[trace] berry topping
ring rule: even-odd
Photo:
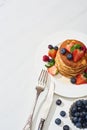
[[[63,47],[60,51],[60,53],[64,55],[66,53],[66,49],[64,48]]]
[[[59,98],[56,102],[57,105],[61,105],[62,102]]]
[[[65,111],[61,111],[60,114],[63,118],[66,114],[66,112]]]
[[[86,52],[86,46],[82,46],[81,49],[82,50],[85,52]]]
[[[70,127],[68,125],[64,125],[63,128],[63,130],[70,130]]]
[[[53,59],[49,59],[49,61],[47,62],[48,63],[44,65],[48,68],[54,65],[55,64],[55,60]]]
[[[71,78],[71,83],[75,84],[76,82],[76,78],[74,77]]]
[[[57,50],[58,50],[58,46],[55,46],[54,49]]]
[[[84,73],[87,73],[87,67],[84,71]]]
[[[76,83],[77,85],[87,83],[87,81],[86,74],[80,74],[76,76]]]
[[[74,103],[73,104],[70,109],[70,116],[71,120],[77,128],[87,128],[87,113],[86,104],[84,103],[87,103],[87,100],[81,99],[82,100],[78,100]],[[73,112],[73,108],[78,108],[74,111],[74,115]]]
[[[57,118],[55,121],[56,124],[59,125],[61,124],[61,119]]]
[[[54,49],[50,49],[48,52],[48,54],[51,58],[55,58],[57,52],[58,51]]]
[[[66,48],[67,51],[70,52],[71,52],[71,47],[76,44],[73,42],[70,43],[67,43]]]
[[[52,45],[48,45],[48,47],[49,49],[53,49],[53,46]]]
[[[69,53],[68,55],[67,53],[67,58],[68,60],[72,60],[73,59],[73,55]]]
[[[43,61],[45,62],[49,61],[49,57],[46,55],[43,56]]]
[[[56,76],[54,75],[58,74],[58,69],[55,65],[53,66],[49,68],[48,67],[48,71],[51,75]]]
[[[72,52],[73,54],[73,61],[76,62],[80,60],[84,55],[85,54],[84,51],[77,49],[76,49]]]
[[[70,51],[72,52],[76,49],[81,49],[81,45],[79,44],[75,44],[71,47]]]

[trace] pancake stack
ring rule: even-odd
[[[67,40],[62,43],[61,44],[55,58],[56,67],[57,66],[59,71],[63,76],[67,77],[71,78],[69,77],[74,77],[79,74],[84,72],[84,71],[87,67],[87,53],[85,45],[81,42],[77,40],[73,40],[69,39],[71,40]],[[77,46],[77,44],[81,46],[81,48],[77,49],[76,47],[76,49],[80,51],[80,50],[83,51],[84,51],[84,55],[77,61],[72,60],[74,59],[71,60],[67,59],[67,55],[71,53],[73,56],[73,52],[71,52],[68,50],[67,49],[67,45],[71,45],[69,46],[73,45],[72,46],[76,44]],[[66,49],[66,53],[64,54],[65,55],[61,54],[61,49],[64,48]],[[82,49],[84,50],[81,50]]]

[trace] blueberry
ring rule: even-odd
[[[73,106],[71,110],[72,113],[75,113],[77,111],[77,107],[75,106]]]
[[[76,82],[76,78],[74,77],[71,78],[71,83],[75,84]]]
[[[85,117],[86,113],[84,110],[82,113]]]
[[[78,118],[77,117],[73,117],[72,119],[73,123],[74,123],[78,122]]]
[[[53,47],[51,44],[49,45],[48,46],[49,49],[53,49]]]
[[[82,128],[82,124],[79,122],[77,122],[76,125],[78,128]]]
[[[62,102],[59,98],[56,102],[57,105],[61,105]]]
[[[60,51],[60,53],[64,55],[66,53],[66,49],[64,48],[63,47]]]
[[[55,46],[54,49],[57,50],[58,50],[58,46]]]
[[[82,111],[82,107],[79,107],[77,108],[80,113]]]
[[[68,55],[67,53],[67,58],[68,60],[72,60],[73,59],[73,55],[69,53]]]
[[[65,111],[61,111],[60,114],[63,118],[66,114],[66,112]]]
[[[83,123],[84,121],[84,119],[80,117],[78,118],[78,122]]]
[[[86,104],[85,109],[87,112],[87,106]]]
[[[85,118],[87,122],[87,115],[85,115]]]
[[[86,117],[85,116],[82,111],[80,114],[81,119],[82,118]]]
[[[83,100],[83,104],[86,105],[87,105],[87,100]]]
[[[76,100],[76,105],[79,107],[83,105],[82,100],[78,100],[77,102]]]
[[[61,124],[61,119],[57,118],[55,121],[56,124],[59,125]]]
[[[85,122],[82,124],[83,128],[86,128],[87,126],[87,124]]]
[[[63,130],[70,130],[70,127],[68,125],[64,125],[63,128]]]
[[[75,114],[75,117],[79,117],[80,115],[79,111],[78,113],[77,111]]]

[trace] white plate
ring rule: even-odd
[[[56,33],[55,34],[51,36],[41,44],[40,45],[37,50],[36,54],[35,65],[37,72],[38,72],[42,69],[40,68],[44,68],[44,64],[42,60],[42,56],[45,54],[47,54],[48,50],[48,46],[49,44],[56,45],[61,42],[67,39],[76,39],[81,41],[87,45],[87,35],[82,33],[80,33],[73,31],[64,31]],[[73,98],[82,97],[87,95],[87,84],[77,85],[75,85],[71,84],[69,79],[59,74],[57,76],[53,77],[56,85],[55,93],[65,97]]]

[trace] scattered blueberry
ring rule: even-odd
[[[49,49],[53,49],[53,46],[52,45],[48,45],[48,47]]]
[[[61,119],[57,118],[55,121],[56,124],[59,125],[61,124]]]
[[[66,112],[65,111],[61,111],[60,114],[63,118],[66,114]]]
[[[72,60],[73,59],[73,55],[71,54],[67,54],[67,58],[68,60]]]
[[[76,78],[74,77],[71,78],[71,83],[75,84],[76,82]]]
[[[61,105],[62,102],[59,98],[56,102],[57,105]]]
[[[66,49],[64,48],[63,47],[60,51],[60,53],[64,55],[66,53]]]
[[[68,125],[64,125],[63,128],[63,130],[70,130],[70,127]]]
[[[55,46],[54,49],[57,50],[58,50],[58,46]]]

